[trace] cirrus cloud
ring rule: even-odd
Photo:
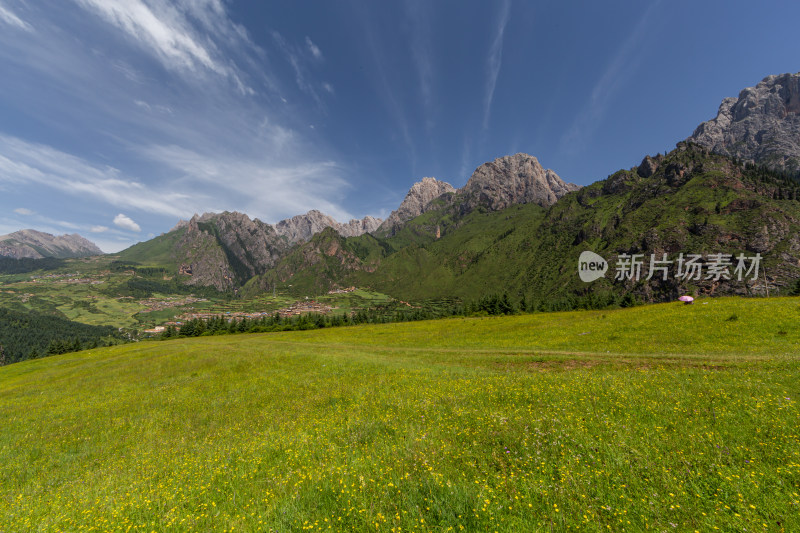
[[[20,29],[31,32],[33,30],[29,24],[24,21],[18,16],[8,8],[4,6],[0,3],[0,21]]]
[[[168,69],[199,74],[207,70],[233,81],[242,94],[254,94],[253,90],[242,82],[239,70],[231,61],[225,58],[214,41],[204,38],[192,23],[191,19],[199,19],[206,28],[212,30],[219,41],[231,40],[231,36],[235,34],[239,41],[249,42],[244,29],[232,23],[219,2],[205,3],[176,3],[159,0],[144,1],[140,0],[76,0],[87,10],[94,13],[129,36],[148,50]]]

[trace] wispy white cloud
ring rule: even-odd
[[[307,101],[335,93],[332,84],[312,79],[318,63],[303,39],[286,47],[296,57],[299,76],[315,96],[308,98],[298,90],[281,91],[270,83],[293,85],[292,77],[282,81],[271,73],[267,53],[250,42],[246,31],[229,21],[224,0],[73,0],[74,4],[55,4],[52,10],[38,10],[31,20],[35,33],[8,32],[0,20],[0,68],[25,74],[3,80],[4,91],[17,94],[15,102],[31,119],[50,128],[49,144],[39,144],[16,134],[10,125],[0,127],[0,206],[6,214],[28,201],[22,195],[37,189],[50,201],[64,199],[59,217],[83,222],[80,232],[111,226],[105,234],[131,240],[109,221],[120,211],[134,218],[144,231],[158,230],[165,218],[186,218],[199,211],[239,210],[271,222],[313,209],[322,210],[343,221],[352,217],[341,205],[349,188],[346,172],[329,145],[310,142],[308,124],[319,124]],[[231,80],[234,75],[257,85],[257,95],[243,94]],[[96,213],[90,214],[74,206],[88,206]],[[279,96],[293,94],[291,104]],[[38,80],[32,87],[26,80]]]
[[[310,38],[311,37],[306,36],[305,41],[306,39],[306,44],[309,51],[316,60],[320,61],[324,59],[322,53],[320,49]]]
[[[25,31],[32,32],[33,30],[30,24],[24,21],[0,1],[0,22],[1,22]]]
[[[56,219],[35,213],[31,215],[25,215],[25,219],[21,219],[8,217],[0,217],[0,234],[5,233],[9,233],[23,229],[33,229],[54,235],[58,235],[69,232],[75,232],[86,231],[89,227],[68,221]]]
[[[135,232],[137,233],[141,231],[141,227],[132,219],[128,216],[124,214],[120,213],[113,220],[114,225],[123,229]]]
[[[134,101],[134,104],[143,109],[151,113],[157,113],[169,115],[173,115],[173,110],[168,106],[156,104],[151,105],[146,102],[138,99]]]
[[[487,63],[487,73],[485,89],[483,121],[483,129],[486,130],[489,124],[494,94],[498,78],[502,63],[502,57],[505,29],[509,20],[510,14],[511,0],[503,0],[501,5],[497,22],[494,28],[494,37],[489,52]]]
[[[231,23],[221,3],[217,1],[187,2],[174,2],[159,0],[75,0],[84,8],[95,13],[139,43],[159,60],[168,69],[198,74],[213,72],[234,82],[242,93],[253,93],[252,89],[243,83],[237,68],[224,58],[213,41],[198,34],[189,20],[189,15],[203,22],[207,30],[212,30],[224,36],[231,35]],[[243,30],[237,27],[235,32],[240,35]]]
[[[100,225],[90,226],[89,231],[92,233],[104,233],[109,231],[109,227]]]
[[[148,212],[176,216],[185,216],[193,212],[189,196],[167,190],[157,190],[125,176],[119,171],[111,167],[100,167],[74,156],[45,145],[26,142],[20,139],[0,134],[0,182],[25,187],[34,186],[52,188],[79,198],[89,198],[118,207],[133,208]]]
[[[343,177],[344,169],[332,161],[307,162],[291,165],[277,165],[254,159],[243,159],[221,154],[202,154],[180,146],[153,145],[142,149],[142,155],[154,162],[172,168],[177,176],[182,176],[196,184],[202,182],[202,187],[210,190],[224,184],[224,194],[218,195],[224,199],[225,205],[217,205],[212,210],[218,211],[236,206],[268,222],[274,222],[313,209],[318,209],[343,222],[354,217],[338,204],[350,187]],[[181,181],[177,180],[174,187],[181,188]]]
[[[617,51],[593,88],[589,100],[576,117],[571,126],[562,137],[560,143],[561,152],[578,152],[588,138],[592,136],[602,122],[608,107],[619,90],[626,85],[635,73],[645,54],[642,44],[646,39],[648,29],[651,25],[653,16],[660,4],[660,0],[657,0],[648,7],[637,23],[633,30]]]
[[[359,23],[365,40],[365,48],[371,59],[375,74],[371,79],[375,86],[376,93],[382,100],[399,133],[399,140],[406,145],[412,164],[412,168],[416,166],[416,147],[411,132],[407,115],[395,91],[395,84],[391,83],[385,65],[389,64],[381,41],[376,35],[374,24],[368,17],[365,9],[355,8],[352,13]]]
[[[301,52],[302,49],[292,45],[277,31],[272,30],[271,34],[275,42],[292,68],[295,74],[295,81],[298,88],[305,93],[313,98],[319,108],[324,109],[323,102],[318,92],[314,82],[309,80],[311,76]],[[318,60],[322,60],[322,55],[318,48],[306,36],[306,43],[313,57]],[[314,53],[314,49],[319,53],[319,57]]]
[[[410,34],[410,46],[419,80],[419,88],[426,114],[430,117],[433,112],[433,92],[434,72],[433,61],[431,57],[431,34],[430,21],[431,17],[430,8],[430,3],[424,0],[406,0],[405,5],[406,13],[409,20]],[[427,125],[429,129],[434,124],[430,119]]]
[[[13,210],[13,211],[18,214],[25,216],[30,216],[35,215],[35,212],[29,209],[25,208],[17,208]]]

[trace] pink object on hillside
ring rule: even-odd
[[[690,304],[693,302],[694,298],[690,296],[686,295],[679,297],[678,300],[687,303],[685,304]]]

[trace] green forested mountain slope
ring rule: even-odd
[[[695,145],[682,143],[668,155],[645,159],[640,167],[621,171],[591,185],[565,195],[552,205],[518,204],[499,210],[475,197],[466,211],[451,192],[433,200],[422,215],[402,223],[390,236],[363,235],[346,239],[329,227],[305,243],[292,247],[263,225],[234,212],[196,218],[186,226],[120,253],[120,258],[146,265],[169,264],[182,282],[226,291],[244,287],[243,294],[250,296],[277,288],[299,295],[312,296],[337,287],[364,286],[403,300],[451,297],[474,300],[486,295],[508,293],[514,302],[524,299],[535,305],[573,306],[587,298],[596,300],[591,305],[629,300],[660,301],[683,293],[746,294],[785,291],[796,284],[800,254],[800,208],[797,181],[776,173],[743,164]],[[646,280],[651,253],[660,259],[665,252],[674,264],[679,255],[700,254],[706,262],[710,253],[762,258],[759,280],[676,279],[672,272],[667,280]],[[605,278],[586,284],[578,278],[578,256],[589,249],[610,262]],[[615,280],[617,259],[625,254],[641,254],[645,263],[640,279]]]
[[[513,297],[540,300],[603,295],[620,298],[629,293],[641,300],[661,300],[685,292],[724,294],[766,291],[763,280],[748,283],[722,280],[678,281],[671,275],[667,281],[614,281],[614,262],[620,254],[643,254],[648,261],[651,253],[674,260],[678,254],[745,254],[748,258],[760,253],[767,275],[767,285],[774,291],[790,287],[799,276],[800,240],[800,207],[797,182],[773,173],[741,164],[693,145],[682,144],[667,156],[646,160],[639,169],[624,170],[560,199],[547,209],[531,204],[514,206],[494,213],[480,208],[462,217],[447,203],[408,222],[394,237],[346,239],[330,232],[294,250],[261,280],[261,287],[277,283],[307,291],[323,291],[333,286],[364,285],[400,298],[446,297],[476,298],[486,294],[507,292]],[[588,285],[578,279],[578,257],[583,250],[592,250],[609,260],[610,269],[605,278]]]
[[[116,334],[116,329],[110,326],[94,326],[83,324],[58,317],[30,311],[18,311],[0,308],[0,347],[4,353],[5,361],[0,364],[14,362],[34,357],[47,355],[48,351],[56,353],[61,353],[78,350],[91,346],[96,346],[104,340]]]

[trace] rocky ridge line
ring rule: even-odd
[[[72,258],[94,256],[103,254],[102,250],[90,241],[77,234],[55,236],[51,234],[29,229],[25,229],[6,235],[0,236],[0,255],[15,258],[31,258],[38,259],[46,257],[65,258]]]
[[[764,165],[772,169],[800,175],[800,73],[793,74],[770,75],[755,86],[746,88],[740,92],[738,97],[730,97],[723,100],[715,118],[699,125],[687,140],[705,147],[717,153],[733,157],[740,160]]]

